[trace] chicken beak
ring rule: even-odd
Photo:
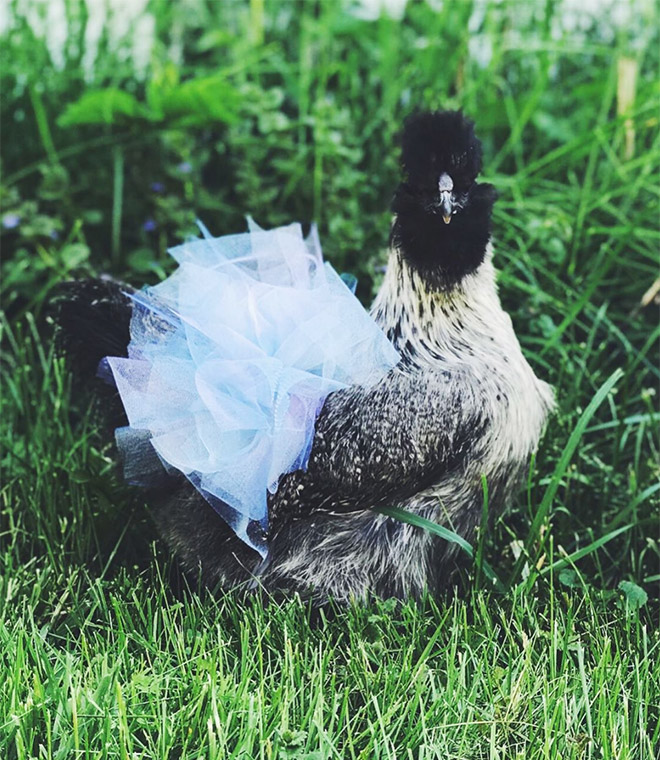
[[[442,215],[443,220],[445,224],[449,224],[451,220],[453,208],[453,200],[452,195],[450,191],[444,191],[440,193],[441,199],[440,207]]]

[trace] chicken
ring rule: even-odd
[[[510,319],[500,306],[492,261],[491,214],[496,195],[492,185],[477,182],[483,154],[472,123],[459,111],[418,112],[405,123],[401,159],[403,178],[394,195],[389,259],[385,278],[370,313],[400,354],[398,364],[373,386],[355,385],[329,394],[316,421],[312,449],[306,469],[283,475],[275,492],[268,495],[267,555],[263,558],[235,534],[184,477],[156,469],[148,491],[162,535],[190,570],[200,570],[207,583],[224,587],[261,587],[269,591],[297,592],[320,602],[330,598],[343,602],[375,596],[404,598],[448,587],[457,565],[457,546],[424,530],[375,512],[379,507],[396,506],[440,524],[472,542],[483,511],[482,477],[487,479],[491,517],[508,503],[526,471],[554,403],[551,387],[537,378],[522,353]],[[125,355],[133,303],[111,280],[72,283],[59,305],[60,343],[90,369],[106,355]]]

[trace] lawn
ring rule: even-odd
[[[655,760],[660,749],[660,435],[657,295],[660,185],[658,18],[655,2],[408,1],[402,18],[369,12],[369,2],[285,0],[143,0],[114,11],[84,0],[11,1],[0,21],[2,160],[1,202],[2,290],[0,573],[0,758],[245,758],[395,758],[457,760]],[[156,535],[140,491],[124,485],[98,429],[98,410],[53,350],[47,305],[59,281],[106,272],[136,284],[156,282],[174,269],[165,249],[194,231],[197,216],[217,235],[244,231],[246,213],[263,225],[317,221],[325,254],[337,269],[358,276],[358,296],[367,304],[378,287],[386,257],[391,192],[397,181],[397,138],[403,118],[416,107],[462,107],[475,121],[484,146],[484,178],[498,187],[494,240],[501,295],[533,369],[556,387],[558,407],[515,506],[479,536],[475,562],[452,595],[402,604],[384,600],[348,609],[311,610],[303,603],[221,594],[184,575]]]

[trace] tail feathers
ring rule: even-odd
[[[132,310],[131,300],[125,294],[133,289],[110,279],[91,279],[64,283],[60,288],[53,305],[53,318],[56,325],[56,347],[68,357],[74,369],[84,377],[95,376],[100,361],[106,356],[126,356],[130,335],[129,329]]]

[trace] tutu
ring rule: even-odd
[[[298,223],[265,232],[249,219],[249,233],[214,238],[202,227],[204,237],[169,250],[180,266],[174,274],[160,284],[129,295],[134,303],[127,358],[110,357],[106,360],[128,416],[129,426],[115,432],[129,482],[145,485],[165,469],[182,472],[241,539],[265,557],[267,553],[267,492],[275,493],[281,475],[306,468],[313,441],[315,421],[328,394],[351,385],[368,386],[378,381],[398,362],[399,355],[330,264],[324,264],[315,228],[306,240]]]

